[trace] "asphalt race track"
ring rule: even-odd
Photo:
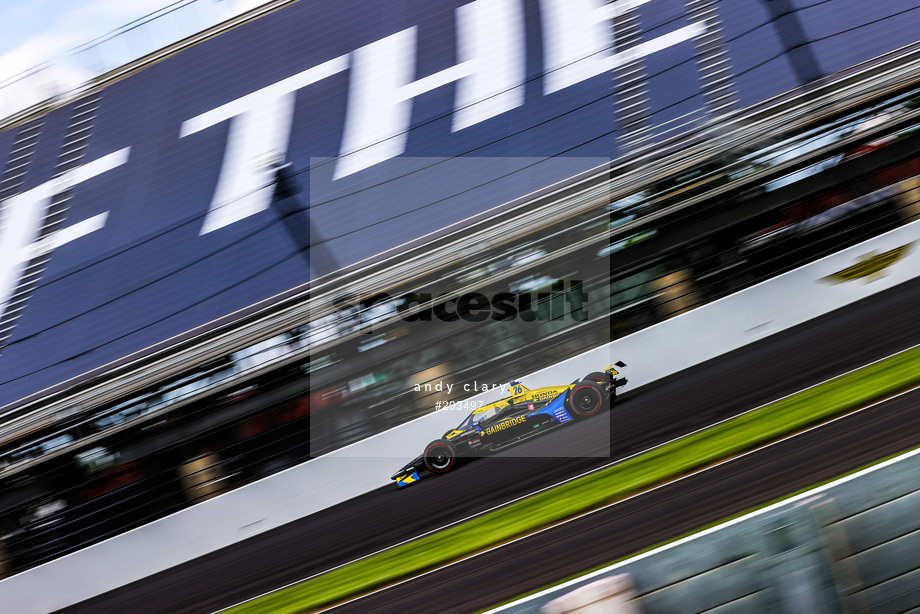
[[[331,509],[64,610],[68,612],[210,612],[320,572],[533,491],[801,389],[919,343],[920,321],[916,316],[920,287],[918,279],[621,397],[609,417],[610,429],[598,428],[607,419],[601,417],[571,425],[490,458],[474,460],[452,472],[405,489],[383,488]],[[585,569],[621,557],[790,492],[830,478],[920,442],[920,393],[904,396],[857,415],[577,521],[426,576],[335,610],[354,612],[413,611],[467,612],[481,609]]]
[[[867,411],[803,434],[776,447],[767,448],[639,496],[539,534],[332,610],[335,614],[378,612],[425,612],[467,613],[480,610],[578,573],[627,556],[653,544],[688,533],[697,528],[822,481],[920,443],[920,389]]]

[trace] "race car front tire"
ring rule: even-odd
[[[456,458],[455,450],[450,442],[446,440],[440,439],[432,442],[426,447],[424,454],[424,462],[426,467],[430,472],[438,474],[447,472],[454,466]]]
[[[577,418],[583,418],[595,415],[601,412],[606,403],[604,387],[596,382],[589,380],[582,380],[573,386],[567,396],[565,401],[567,409]]]

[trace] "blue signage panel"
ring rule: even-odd
[[[333,3],[299,2],[143,69],[105,88],[90,122],[76,103],[47,114],[24,185],[0,208],[0,307],[13,314],[12,297],[23,288],[25,265],[38,253],[51,257],[32,277],[41,280],[15,307],[15,326],[0,353],[0,407],[321,276],[622,155],[622,122],[632,104],[619,92],[625,66],[641,64],[644,81],[635,89],[647,112],[642,120],[654,135],[707,112],[700,44],[711,26],[677,0],[343,0]],[[919,19],[906,0],[887,3],[885,10],[843,0],[806,7],[803,0],[776,0],[792,8],[779,19],[771,2],[717,2],[737,96],[745,106],[795,87],[812,71],[830,72],[914,40]],[[70,155],[66,134],[77,125],[90,128],[77,167],[62,175],[59,164]],[[0,134],[0,161],[8,166],[16,127]],[[54,207],[64,203],[65,215],[55,232],[41,231]],[[613,33],[639,29],[633,41]]]
[[[797,14],[801,19],[803,30],[823,73],[829,73],[841,70],[900,47],[913,43],[918,40],[917,27],[920,22],[920,7],[915,0],[887,0],[883,2],[869,3],[858,0],[838,0],[828,3],[817,0],[795,0],[794,4],[798,9]]]
[[[4,132],[0,132],[0,159],[5,161],[9,159],[17,136],[16,131],[9,130]],[[0,186],[1,190],[7,186]],[[4,170],[1,167],[0,170]]]

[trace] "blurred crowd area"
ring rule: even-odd
[[[911,221],[920,217],[920,135],[912,122],[919,92],[908,90],[849,111],[829,121],[728,152],[715,152],[703,164],[652,180],[633,194],[604,199],[592,210],[555,221],[523,237],[469,252],[410,282],[357,295],[344,289],[322,316],[126,397],[3,444],[0,454],[0,575],[35,565],[424,415],[448,398],[445,391],[425,390],[425,384],[448,381],[455,387],[449,401],[473,395],[473,384],[500,384],[592,349]]]

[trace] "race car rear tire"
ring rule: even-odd
[[[614,400],[616,395],[615,388],[609,384],[612,382],[609,374],[605,372],[592,372],[585,376],[582,380],[593,381],[602,386],[602,388],[606,390],[606,396],[612,400]]]
[[[455,451],[451,443],[446,440],[440,439],[432,442],[426,447],[424,454],[424,462],[426,467],[430,472],[438,474],[447,472],[454,466],[456,459]]]
[[[584,418],[598,414],[607,405],[605,396],[604,387],[596,382],[589,380],[583,380],[574,385],[567,395],[565,402],[567,409],[577,418]]]
[[[608,377],[607,373],[603,372],[593,372],[588,374],[581,379],[585,380],[594,381],[599,384],[603,385],[608,382]]]

